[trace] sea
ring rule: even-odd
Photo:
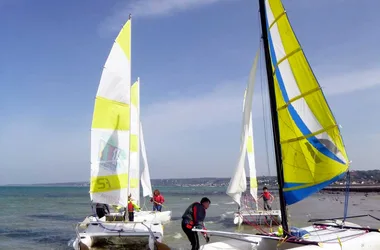
[[[41,250],[54,249],[72,249],[71,244],[75,236],[75,225],[92,213],[89,197],[88,187],[75,187],[8,186],[0,188],[0,250],[15,249],[37,249]],[[255,233],[257,228],[251,225],[243,226],[239,228],[233,224],[233,214],[237,207],[225,193],[225,187],[164,187],[153,187],[160,189],[166,200],[164,210],[172,210],[172,221],[164,225],[164,243],[173,249],[190,249],[189,243],[180,226],[182,213],[193,201],[199,201],[203,197],[208,197],[212,202],[207,212],[205,223],[208,230],[221,230],[234,232]],[[300,202],[289,207],[289,222],[291,226],[299,227],[306,226],[309,218],[327,218],[342,217],[344,212],[344,194],[339,192],[325,192],[315,194]],[[348,208],[348,215],[371,214],[380,218],[380,193],[351,193]],[[380,228],[380,222],[367,218],[358,218],[349,221],[376,228]],[[151,209],[151,203],[147,200],[142,202],[143,207],[145,202],[146,209]],[[278,199],[273,202],[273,209],[279,209]],[[211,236],[211,241],[224,240],[215,236]],[[278,198],[277,192],[270,190],[276,198]],[[269,227],[263,226],[263,230],[270,231]],[[201,236],[201,244],[204,242]]]

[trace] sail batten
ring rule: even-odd
[[[284,178],[284,193],[286,204],[290,205],[299,201],[342,177],[348,168],[348,160],[338,126],[325,99],[322,91],[307,61],[303,51],[290,25],[288,18],[280,0],[266,0],[266,5],[268,41],[275,86],[275,91],[280,132]]]
[[[103,69],[95,100],[92,124],[91,129],[91,171],[90,194],[92,202],[116,205],[127,206],[128,186],[138,186],[138,179],[132,177],[128,175],[129,162],[130,132],[130,84],[131,68],[130,51],[131,29],[131,21],[128,20],[118,35],[112,47]]]

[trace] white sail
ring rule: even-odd
[[[142,125],[140,121],[140,134],[141,152],[142,156],[144,165],[141,177],[141,183],[143,191],[143,197],[150,196],[148,197],[153,197],[150,175],[149,171],[149,167],[147,159],[145,144],[144,139]]]
[[[240,206],[241,202],[241,194],[245,191],[247,186],[246,179],[246,175],[244,167],[249,131],[249,126],[251,118],[252,102],[253,96],[254,82],[256,73],[257,63],[259,52],[258,50],[255,58],[254,63],[250,72],[247,89],[246,90],[246,95],[244,99],[243,112],[243,122],[241,136],[241,140],[240,153],[237,165],[233,176],[231,179],[226,193]]]
[[[258,198],[258,188],[255,161],[254,143],[253,136],[252,115],[252,111],[250,114],[249,122],[248,135],[246,145],[248,162],[249,166],[250,186],[250,192],[256,202],[256,209],[258,209],[257,196]]]
[[[101,77],[95,101],[91,132],[91,173],[90,196],[93,203],[102,203],[126,206],[127,202],[129,180],[128,175],[129,155],[130,133],[130,119],[129,115],[130,103],[131,50],[130,51],[131,36],[131,20],[128,20],[118,35],[115,41],[105,64]]]
[[[140,102],[140,88],[139,77],[136,82],[131,86],[131,131],[130,154],[130,165],[129,176],[138,183],[132,183],[131,181],[131,186],[129,187],[129,191],[136,203],[140,205],[140,187],[139,183],[140,163],[140,147],[139,143],[140,125],[140,114],[139,110]]]

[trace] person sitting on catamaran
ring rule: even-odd
[[[206,210],[209,206],[211,202],[207,197],[202,198],[200,203],[196,202],[192,203],[185,211],[182,217],[182,229],[187,236],[192,246],[192,250],[197,250],[200,248],[198,235],[197,232],[191,230],[194,228],[202,229],[206,230],[203,222],[205,218],[206,214]],[[206,233],[202,233],[208,244],[210,238]]]
[[[274,197],[268,190],[266,186],[263,187],[263,192],[258,199],[260,199],[262,197],[264,201],[264,210],[272,210],[271,205],[270,207],[270,203],[272,203],[274,199]]]
[[[97,215],[99,219],[100,218],[104,217],[105,215],[110,213],[110,212],[109,208],[107,204],[100,203],[96,203],[96,215]]]
[[[161,212],[162,208],[162,205],[165,201],[163,196],[161,195],[159,190],[157,188],[153,193],[153,199],[152,197],[150,201],[153,202],[153,211],[157,211]]]
[[[135,210],[139,211],[140,209],[140,208],[134,201],[131,196],[131,193],[128,197],[128,215],[129,221],[134,221],[134,212]]]

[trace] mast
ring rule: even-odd
[[[129,129],[129,146],[128,151],[129,149],[128,169],[128,178],[127,193],[128,198],[130,194],[130,166],[131,168],[130,160],[130,156],[131,138],[131,129]],[[131,83],[131,77],[132,73],[131,68],[132,63],[130,63],[130,83]],[[132,104],[131,101],[131,84],[130,85],[130,109]],[[131,36],[130,41],[130,51],[131,53],[132,41],[132,36]],[[131,110],[129,113],[129,121],[131,121]],[[132,16],[130,13],[129,16],[128,20],[131,20]],[[131,26],[131,33],[132,35],[132,24]],[[129,202],[128,200],[127,198],[127,202]],[[131,60],[130,60],[131,62],[133,61]]]
[[[140,190],[140,156],[141,151],[140,134],[141,133],[140,130],[140,77],[137,77],[138,91],[138,96],[137,100],[138,100],[137,104],[137,108],[138,124],[137,123],[138,129],[138,137],[137,141],[138,145],[138,150],[137,159],[138,165],[137,163],[138,169],[138,190]],[[138,204],[136,205],[140,206],[141,202],[140,201],[140,191],[138,193],[139,198],[138,196]]]
[[[262,38],[264,47],[265,61],[268,83],[269,94],[271,115],[273,134],[277,174],[279,191],[280,205],[282,223],[283,231],[284,236],[289,233],[288,226],[286,208],[286,204],[283,193],[284,180],[282,160],[282,155],[280,143],[280,136],[278,122],[277,108],[275,92],[275,88],[273,76],[272,72],[273,72],[270,54],[269,48],[267,26],[267,21],[265,5],[265,0],[259,0],[259,6],[260,16],[262,31]]]

